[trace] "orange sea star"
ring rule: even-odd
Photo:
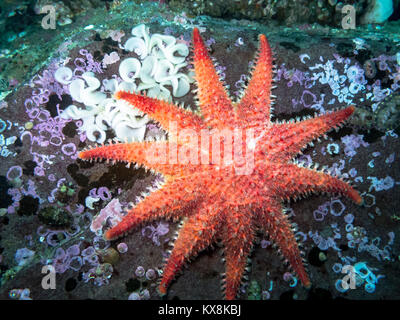
[[[319,192],[338,193],[346,196],[358,204],[362,202],[361,197],[349,184],[322,171],[305,168],[293,161],[294,157],[313,140],[339,125],[353,113],[354,106],[305,120],[279,123],[270,121],[272,100],[271,91],[273,65],[270,46],[265,36],[261,35],[258,55],[251,79],[240,101],[233,103],[220,79],[197,28],[193,31],[195,80],[198,86],[197,96],[201,111],[201,116],[170,103],[142,95],[120,91],[115,98],[125,100],[158,122],[169,134],[167,141],[152,141],[111,144],[80,152],[80,159],[97,159],[102,158],[139,164],[162,174],[165,180],[163,186],[152,192],[127,213],[121,222],[105,232],[105,239],[114,239],[145,222],[160,218],[182,219],[182,224],[172,252],[166,262],[159,288],[160,294],[166,294],[168,287],[185,262],[218,239],[222,240],[225,262],[224,289],[226,299],[233,299],[237,294],[257,230],[265,232],[278,247],[304,286],[309,287],[310,283],[290,222],[282,209],[282,200]],[[220,147],[217,156],[228,155],[222,163],[214,160],[209,147],[211,142]],[[240,148],[229,149],[229,142],[238,140]],[[220,141],[213,140],[216,132],[225,132]],[[246,148],[246,159],[239,161],[237,156]],[[171,156],[164,162],[166,153]],[[236,132],[242,132],[239,140]]]

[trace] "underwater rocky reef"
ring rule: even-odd
[[[253,300],[354,299],[399,299],[400,227],[400,168],[399,164],[400,150],[400,42],[399,1],[390,1],[391,11],[385,1],[251,1],[9,1],[2,2],[0,14],[0,190],[0,299],[86,299],[159,300],[157,286],[163,273],[163,264],[180,223],[161,219],[145,225],[116,240],[106,241],[103,237],[105,230],[121,221],[127,207],[138,204],[149,189],[156,188],[164,178],[142,167],[105,161],[87,162],[78,158],[81,150],[111,141],[118,142],[147,141],[167,138],[167,134],[156,121],[138,109],[116,99],[114,94],[119,91],[144,92],[147,96],[168,101],[196,114],[201,114],[195,98],[196,77],[193,72],[192,31],[198,28],[211,55],[216,59],[219,78],[225,82],[231,97],[238,100],[243,88],[247,86],[257,50],[259,34],[265,34],[274,54],[275,103],[271,121],[279,122],[322,114],[354,104],[356,110],[340,129],[328,132],[325,138],[308,146],[294,160],[306,167],[323,166],[327,173],[350,181],[363,200],[363,206],[357,206],[346,198],[335,194],[313,194],[300,200],[284,202],[285,213],[295,225],[295,235],[302,247],[312,285],[310,289],[303,287],[298,278],[281,260],[269,236],[257,233],[247,280],[239,288],[239,298]],[[220,273],[224,273],[223,248],[218,244],[201,252],[169,287],[167,299],[221,299]],[[356,29],[342,29],[341,22],[343,5],[356,5]],[[44,29],[41,24],[44,15],[38,8],[47,5],[56,5],[55,28]],[[42,288],[50,265],[56,272],[55,288]],[[341,285],[349,266],[355,273],[354,287],[346,289]]]

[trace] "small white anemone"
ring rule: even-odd
[[[155,71],[157,68],[158,64],[158,60],[156,57],[152,56],[148,56],[143,60],[142,67],[140,71],[140,79],[143,83],[152,84],[156,82],[155,78],[154,80]]]
[[[85,199],[85,206],[88,208],[93,210],[94,209],[93,205],[94,203],[99,201],[100,199],[101,198],[96,198],[89,196],[88,195]]]
[[[178,43],[180,44],[176,44],[164,49],[163,52],[166,58],[167,59],[172,62],[172,63],[177,64],[181,63],[185,61],[185,57],[189,54],[189,50],[187,46],[182,43]],[[179,53],[180,56],[176,56],[175,53]]]
[[[140,55],[140,59],[144,59],[148,54],[149,52],[145,42],[143,39],[136,37],[130,37],[125,44],[124,48],[125,50],[131,52],[135,52],[139,57]]]
[[[132,35],[140,38],[144,38],[146,44],[149,43],[150,38],[149,35],[149,28],[144,25],[145,24],[141,24],[137,26],[132,28],[131,33]]]
[[[166,59],[161,59],[157,65],[157,69],[156,69],[154,74],[154,78],[157,82],[161,83],[171,79],[175,74],[174,70],[174,66],[171,62]]]
[[[78,107],[74,105],[69,105],[65,110],[64,109],[60,115],[61,118],[66,119],[72,119],[76,120],[89,117],[94,116],[99,112],[98,108],[91,107],[89,106],[88,108],[84,109],[78,108]]]
[[[123,140],[128,142],[135,141],[143,141],[143,138],[145,134],[146,128],[147,127],[143,126],[139,128],[132,128],[131,126],[131,122],[127,121],[123,121],[115,128],[115,132],[118,137],[120,137],[127,138]]]
[[[181,97],[185,95],[189,92],[190,88],[189,79],[185,74],[180,74],[180,75],[171,79],[171,83],[173,88],[173,95],[176,97]]]
[[[95,76],[93,72],[86,72],[81,75],[84,80],[80,79],[76,79],[71,82],[69,88],[71,97],[76,101],[84,104],[87,106],[93,106],[98,104],[107,97],[105,94],[96,90],[100,87],[100,82]],[[84,85],[86,81],[86,86]]]
[[[141,64],[139,60],[135,58],[127,58],[120,63],[119,70],[120,75],[123,80],[127,82],[135,82],[135,79],[138,78],[139,72],[140,74]]]
[[[73,73],[71,69],[67,67],[61,67],[57,69],[54,75],[56,81],[57,81],[62,84],[66,85],[70,83],[73,75]]]

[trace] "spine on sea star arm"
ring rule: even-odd
[[[170,161],[170,153],[177,152],[178,148],[177,144],[167,141],[145,141],[141,142],[119,143],[100,146],[92,149],[81,151],[78,156],[83,160],[100,159],[105,159],[113,161],[125,161],[129,163],[135,163],[135,165],[142,166],[146,169],[159,172],[165,175],[172,175],[177,176],[192,173],[196,169],[183,165],[185,164],[174,163],[174,161]]]
[[[231,215],[229,221],[225,221],[225,229],[223,239],[225,246],[224,257],[225,255],[225,266],[226,270],[224,287],[225,293],[225,297],[227,300],[231,300],[235,299],[242,281],[248,262],[248,257],[251,251],[254,239],[254,232],[252,224],[252,211],[248,208],[240,208],[241,212],[246,214],[238,215]]]
[[[324,192],[333,194],[338,193],[344,195],[359,205],[362,203],[362,199],[358,192],[347,183],[339,179],[321,171],[300,167],[295,164],[286,164],[280,168],[277,178],[277,189],[283,199],[285,197],[290,198],[294,198],[311,192],[315,193]]]
[[[183,216],[186,208],[190,208],[197,196],[197,192],[201,192],[202,190],[195,181],[192,181],[186,185],[172,179],[163,185],[163,187],[149,194],[133,208],[126,215],[119,224],[106,231],[105,236],[106,240],[111,240],[123,235],[128,231],[143,223],[162,218],[166,218],[177,219]]]
[[[304,144],[306,144],[330,130],[337,127],[352,115],[355,109],[354,105],[337,111],[327,113],[314,118],[308,119],[288,126],[293,129],[293,134],[298,135],[298,139]]]
[[[185,221],[174,244],[174,247],[165,265],[162,278],[158,289],[160,294],[165,295],[168,287],[189,257],[194,257],[202,250],[210,245],[216,232],[217,228],[216,220],[217,216],[216,212],[209,212],[208,209],[203,206],[199,211],[199,212]]]
[[[172,123],[177,126],[178,132],[183,129],[188,128],[200,130],[203,126],[201,118],[190,111],[186,110],[171,103],[142,95],[122,91],[118,91],[115,95],[115,99],[121,99],[128,102],[130,104],[145,113],[153,119],[160,123],[160,124],[164,130],[168,131]]]
[[[201,110],[207,124],[215,128],[221,128],[233,125],[235,113],[233,111],[232,103],[224,87],[223,83],[219,80],[219,76],[216,71],[203,40],[200,35],[199,31],[196,27],[193,31],[194,55],[194,61],[195,77],[198,87],[197,95],[201,108]]]
[[[292,227],[287,217],[282,214],[282,208],[280,204],[270,199],[265,205],[263,209],[259,212],[257,214],[256,218],[258,223],[261,227],[269,236],[273,243],[277,245],[282,255],[287,261],[297,275],[302,284],[307,288],[311,287],[311,283],[304,266],[303,259],[293,232]]]
[[[338,127],[354,112],[355,108],[354,106],[349,106],[349,107],[336,111],[324,114],[317,117],[293,123],[285,123],[276,125],[279,133],[279,135],[275,135],[270,141],[260,141],[261,147],[264,142],[266,148],[270,145],[275,145],[274,152],[270,156],[271,160],[278,156],[282,160],[290,160],[299,153],[299,151],[307,146],[311,142],[332,129]]]
[[[258,57],[256,61],[256,64],[247,88],[246,88],[245,93],[238,106],[238,111],[247,122],[251,123],[255,121],[264,123],[270,121],[271,101],[272,68],[273,67],[272,54],[268,41],[265,35],[260,35],[259,38],[260,43]]]

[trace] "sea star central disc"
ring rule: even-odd
[[[271,121],[271,110],[272,60],[270,47],[265,36],[260,34],[259,51],[252,77],[240,101],[233,103],[219,77],[197,28],[193,31],[195,79],[198,87],[197,94],[201,116],[164,101],[137,94],[119,91],[115,98],[125,100],[158,122],[169,134],[169,141],[152,141],[112,144],[83,151],[78,155],[82,159],[97,159],[102,158],[139,164],[163,174],[166,182],[157,190],[152,192],[127,213],[119,224],[106,231],[105,239],[114,239],[146,222],[161,218],[182,219],[182,225],[172,251],[166,262],[159,288],[160,294],[166,294],[169,285],[185,262],[218,239],[222,240],[225,261],[224,290],[226,299],[235,299],[244,273],[257,229],[265,232],[278,247],[304,286],[309,287],[310,283],[290,222],[282,210],[282,201],[311,193],[325,192],[342,194],[358,204],[362,202],[361,197],[349,184],[322,171],[302,167],[293,161],[294,157],[313,140],[339,125],[353,113],[354,106],[297,122],[277,123]]]

